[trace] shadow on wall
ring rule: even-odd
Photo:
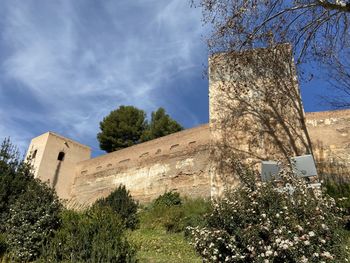
[[[212,149],[211,153],[214,166],[215,174],[221,176],[214,176],[214,184],[232,184],[226,180],[237,180],[237,169],[242,164],[258,170],[258,165],[263,160],[279,160],[285,163],[289,163],[289,157],[312,153],[311,144],[304,120],[304,112],[301,99],[290,45],[285,44],[266,49],[259,49],[238,53],[220,53],[211,57],[210,62],[210,126],[212,133]]]

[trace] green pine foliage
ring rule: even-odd
[[[137,214],[138,204],[132,197],[129,192],[124,185],[120,185],[117,189],[113,191],[110,195],[105,198],[100,199],[96,201],[95,206],[104,207],[106,206],[111,208],[114,212],[118,214],[124,223],[127,228],[132,229],[136,229],[139,223],[139,219]]]
[[[146,114],[144,111],[132,106],[120,106],[119,108],[113,111],[100,122],[101,133],[100,131],[97,136],[101,149],[107,152],[112,152],[121,149],[143,142],[164,136],[177,132],[183,129],[183,127],[168,115],[163,108],[159,108],[158,110],[152,113],[152,118],[149,125],[146,119]]]
[[[106,152],[110,152],[125,148],[141,142],[141,137],[143,133],[147,127],[146,114],[144,111],[132,106],[120,106],[117,110],[111,111],[109,115],[104,118],[100,123],[101,132],[97,134],[97,138],[100,144],[100,148]]]
[[[116,263],[123,262],[127,263],[136,262],[136,252],[132,245],[127,241],[124,230],[124,224],[120,217],[109,207],[94,207],[82,213],[67,210],[63,212],[61,216],[62,220],[62,226],[56,233],[54,237],[51,241],[44,249],[44,253],[39,262],[64,262],[81,263],[85,262],[89,263],[102,262]]]
[[[164,108],[160,107],[157,111],[153,112],[152,113],[151,121],[147,130],[143,133],[142,137],[142,141],[146,141],[151,140],[171,134],[179,131],[183,130],[183,128],[179,123],[174,120],[167,114],[166,113]]]

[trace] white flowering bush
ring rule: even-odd
[[[245,173],[241,175],[241,183],[237,188],[226,193],[223,198],[214,202],[213,212],[209,215],[207,227],[201,228],[192,228],[191,231],[195,248],[202,257],[204,262],[314,262],[344,262],[344,251],[342,251],[342,237],[339,230],[339,226],[341,222],[334,200],[318,190],[309,188],[303,179],[296,178],[290,172],[282,171],[280,183],[272,182],[259,182],[252,173]]]

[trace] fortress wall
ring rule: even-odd
[[[306,123],[313,145],[315,158],[319,164],[324,163],[342,165],[348,169],[350,165],[350,109],[346,110],[341,110],[320,112],[306,113]]]
[[[75,180],[72,189],[72,201],[84,205],[89,205],[99,198],[107,196],[112,191],[120,184],[125,185],[132,195],[136,199],[143,203],[148,202],[167,191],[175,190],[181,194],[192,197],[210,197],[209,161],[209,125],[203,125],[198,127],[186,130],[124,149],[89,160],[78,163],[75,172]]]

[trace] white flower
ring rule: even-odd
[[[310,237],[314,237],[315,235],[316,234],[312,231],[311,231],[308,233]]]
[[[297,227],[297,230],[302,231],[303,231],[303,228],[299,225],[295,226]]]
[[[301,259],[301,262],[304,263],[308,262],[308,260],[304,255]]]
[[[326,252],[321,253],[321,257],[322,256],[329,259],[333,259],[333,257],[330,253],[326,251]]]
[[[287,248],[288,250],[288,245],[287,244],[283,244],[282,247],[282,249],[286,250]]]

